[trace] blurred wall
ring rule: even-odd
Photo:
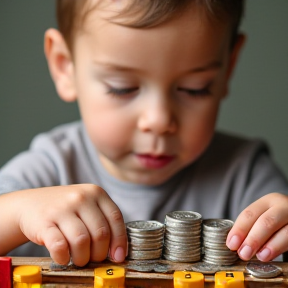
[[[48,71],[43,52],[43,36],[45,29],[51,26],[55,27],[54,1],[50,0],[43,1],[35,0],[0,0],[0,166],[17,153],[27,148],[33,136],[40,132],[48,130],[59,124],[79,119],[77,105],[64,103],[57,96]],[[250,137],[263,138],[270,144],[275,160],[288,176],[288,115],[288,35],[286,31],[288,26],[288,0],[247,0],[246,14],[243,21],[242,30],[247,36],[246,45],[242,53],[230,87],[230,96],[224,101],[217,128]]]

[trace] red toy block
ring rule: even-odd
[[[0,257],[0,288],[11,288],[12,286],[12,259],[9,257]]]

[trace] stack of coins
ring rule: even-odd
[[[204,255],[203,260],[208,263],[218,265],[232,265],[238,260],[238,256],[236,251],[231,251],[226,245],[226,239],[228,234],[234,223],[230,220],[224,219],[204,219],[203,222],[202,232],[203,248]]]
[[[171,261],[180,262],[195,262],[201,260],[201,228],[202,216],[198,213],[190,211],[174,211],[167,214],[165,220],[165,226],[164,245],[163,254],[164,258]]]
[[[128,239],[128,258],[138,260],[144,260],[157,259],[161,257],[162,253],[163,246],[164,228],[164,224],[157,221],[133,221],[127,223],[126,227]]]

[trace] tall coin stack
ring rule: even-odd
[[[164,228],[164,224],[157,221],[134,221],[126,223],[126,227],[128,239],[128,255],[129,259],[141,260],[145,260],[156,259],[160,258],[162,254],[163,244]]]
[[[238,259],[238,255],[236,251],[231,251],[226,245],[226,239],[228,234],[234,223],[233,221],[226,219],[203,219],[202,235],[203,245],[203,250],[204,254],[203,261],[210,264],[221,265],[233,265]]]
[[[201,214],[195,212],[189,211],[174,211],[167,214],[165,218],[165,224],[164,245],[163,254],[164,258],[171,261],[180,262],[195,262],[201,260],[201,226],[202,218]]]

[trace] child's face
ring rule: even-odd
[[[227,92],[227,84],[231,69],[230,32],[228,25],[209,21],[195,8],[186,10],[182,16],[156,27],[148,29],[134,29],[114,24],[102,18],[107,12],[99,10],[90,13],[85,23],[84,32],[78,34],[75,40],[74,60],[73,67],[75,90],[81,114],[89,135],[98,152],[102,163],[109,173],[122,180],[141,184],[156,185],[162,183],[190,163],[194,162],[205,150],[209,144],[213,135],[220,103]]]

